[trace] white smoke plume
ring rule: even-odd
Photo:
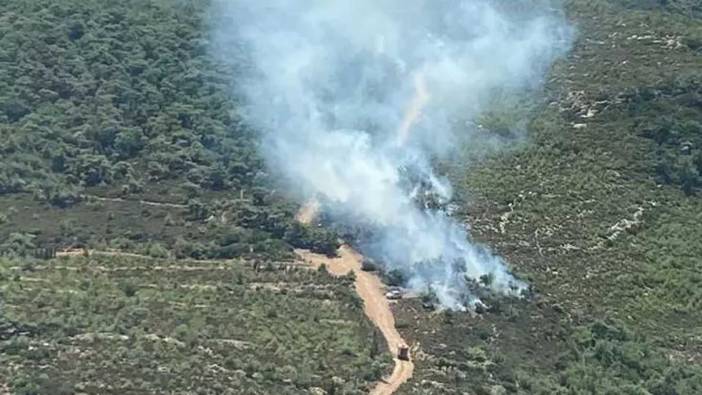
[[[360,243],[361,251],[374,257],[388,269],[398,269],[408,277],[408,286],[421,290],[431,286],[445,308],[462,309],[472,300],[466,280],[490,276],[490,288],[508,294],[519,294],[525,284],[513,278],[500,258],[473,244],[466,229],[442,210],[417,204],[417,195],[430,194],[443,204],[451,199],[451,185],[432,170],[430,160],[450,153],[460,141],[469,143],[478,135],[468,127],[495,94],[537,88],[552,61],[567,49],[570,31],[561,13],[544,1],[434,0],[229,0],[215,3],[214,53],[238,69],[236,93],[243,99],[246,121],[262,131],[262,148],[271,168],[284,175],[292,192],[307,199],[319,199],[327,213],[337,222],[372,229],[372,237]]]

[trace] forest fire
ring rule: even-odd
[[[416,291],[431,290],[444,308],[464,310],[476,301],[469,288],[487,275],[493,280],[487,286],[495,292],[518,296],[526,285],[512,277],[504,261],[472,241],[465,227],[442,208],[452,197],[451,184],[431,166],[435,160],[445,158],[456,146],[458,131],[463,139],[480,136],[469,128],[456,131],[454,119],[471,120],[483,111],[493,92],[516,91],[533,85],[533,76],[541,74],[560,50],[565,32],[561,19],[540,15],[529,18],[516,18],[486,1],[405,4],[399,1],[377,2],[366,0],[352,4],[341,2],[292,3],[278,0],[261,5],[250,2],[228,2],[221,12],[238,16],[239,23],[224,27],[218,33],[224,42],[232,36],[250,49],[251,74],[243,76],[237,93],[246,100],[245,120],[263,132],[262,148],[269,166],[282,175],[292,193],[309,200],[297,219],[308,224],[319,213],[323,213],[325,222],[335,227],[360,230],[365,236],[353,240],[355,248],[381,264],[383,271],[400,273],[405,286]]]

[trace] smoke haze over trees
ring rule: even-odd
[[[283,194],[304,182],[277,183],[285,175],[265,150],[275,148],[263,125],[250,122],[241,89],[257,78],[250,45],[221,45],[212,35],[212,22],[245,19],[219,11],[210,0],[0,0],[0,392],[27,394],[186,391],[274,394],[329,393],[364,394],[387,369],[390,357],[364,315],[350,278],[333,278],[321,271],[288,270],[295,246],[333,254],[338,237],[326,227],[300,225],[293,217],[300,205]],[[438,96],[427,76],[425,109],[406,137],[406,154],[389,157],[390,174],[414,152],[439,158],[433,166],[437,182],[427,182],[427,160],[397,171],[401,192],[410,191],[407,204],[451,209],[453,219],[470,225],[470,237],[498,252],[535,291],[533,298],[504,298],[496,294],[480,295],[488,307],[479,316],[425,308],[432,294],[392,301],[397,331],[418,349],[413,378],[397,393],[426,395],[459,392],[482,394],[610,394],[697,395],[702,393],[702,198],[702,7],[698,0],[563,0],[564,12],[577,30],[571,50],[543,75],[538,64],[526,84],[497,89],[470,107],[471,92],[445,96],[480,114],[470,122],[435,113]],[[419,85],[409,66],[403,73],[387,54],[405,54],[385,40],[385,61],[349,45],[343,50],[355,64],[379,63],[378,76],[344,97],[371,97],[392,109],[384,124],[359,126],[371,151],[402,141],[399,131]],[[545,15],[524,1],[493,0],[497,12],[520,27]],[[146,257],[93,255],[50,260],[52,250],[84,246],[90,249],[142,254]],[[329,80],[331,92],[363,79],[351,72],[344,81]],[[348,228],[365,240],[375,229],[365,221]],[[437,188],[446,185],[449,178],[454,200],[445,205]],[[452,144],[470,150],[468,164],[452,153]],[[406,272],[388,271],[392,284],[406,282]],[[293,196],[301,202],[316,191],[302,188]],[[540,101],[524,100],[534,89],[542,91]],[[298,173],[315,164],[292,162]],[[446,119],[450,129],[428,128]],[[362,16],[356,25],[378,24]],[[305,21],[284,21],[277,30]],[[372,90],[393,83],[398,90]],[[347,210],[330,210],[326,212],[343,217]],[[269,116],[282,104],[270,103]],[[360,3],[368,12],[379,5]],[[307,1],[314,8],[325,1]]]
[[[474,121],[489,102],[500,95],[516,94],[539,86],[551,62],[568,48],[571,32],[560,12],[535,1],[529,11],[524,7],[499,6],[487,0],[462,1],[304,2],[275,1],[260,3],[245,1],[217,2],[213,13],[223,17],[214,24],[214,53],[237,69],[251,71],[240,75],[236,91],[245,104],[244,118],[263,132],[264,154],[271,168],[284,176],[290,189],[304,199],[319,199],[334,222],[373,229],[372,236],[359,244],[363,252],[377,258],[387,269],[403,271],[412,287],[419,289],[433,288],[444,306],[460,309],[471,298],[466,295],[466,278],[474,280],[489,274],[493,279],[489,285],[500,292],[517,293],[525,286],[511,277],[501,259],[478,246],[472,245],[465,230],[441,209],[420,207],[415,202],[417,195],[433,195],[442,204],[451,200],[451,186],[433,171],[430,160],[453,153],[457,144],[483,144]],[[244,48],[244,58],[232,56],[232,48]]]

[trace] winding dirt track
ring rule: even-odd
[[[395,367],[390,377],[378,383],[371,393],[373,395],[391,395],[405,382],[412,376],[414,366],[411,361],[404,361],[397,358],[399,344],[407,344],[396,329],[393,315],[383,290],[383,285],[378,277],[371,273],[361,270],[362,257],[348,245],[343,245],[339,250],[339,256],[333,258],[303,250],[296,250],[297,254],[305,261],[316,267],[325,264],[330,273],[338,276],[346,274],[350,271],[354,272],[356,279],[355,284],[357,293],[364,302],[364,311],[367,316],[380,330],[386,340],[389,349],[394,357]]]

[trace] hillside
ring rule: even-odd
[[[302,393],[365,393],[393,367],[377,331],[365,317],[351,279],[299,266],[295,248],[333,255],[340,243],[331,229],[297,223],[295,215],[300,203],[292,201],[262,161],[257,131],[244,123],[231,87],[237,84],[236,70],[209,56],[208,1],[0,0],[0,393]],[[479,160],[437,163],[456,188],[454,216],[471,227],[471,236],[504,257],[516,274],[531,286],[533,297],[518,300],[485,295],[486,308],[476,313],[433,310],[430,293],[391,304],[399,333],[413,344],[414,374],[398,394],[702,394],[702,7],[697,0],[566,0],[564,10],[577,31],[572,50],[551,68],[542,94],[508,100],[482,116],[483,133],[507,139],[502,149],[481,153]],[[55,257],[55,253],[72,247],[98,251],[90,256]]]
[[[286,243],[323,250],[333,248],[334,238],[295,226],[290,205],[281,200],[269,181],[256,149],[256,139],[239,118],[229,90],[234,80],[227,68],[213,62],[207,54],[206,2],[176,3],[165,1],[138,2],[8,1],[2,3],[0,42],[0,150],[3,160],[0,164],[0,235],[4,240],[0,249],[16,251],[23,249],[103,244],[139,251],[163,247],[172,248],[177,241],[184,254],[193,257],[234,257],[253,252],[280,256],[291,249]],[[158,205],[142,205],[140,201],[177,204],[162,211]]]
[[[506,393],[695,394],[702,391],[701,295],[702,175],[702,67],[700,7],[694,2],[568,1],[567,12],[580,31],[572,52],[551,70],[542,106],[532,111],[527,142],[468,167],[448,166],[467,203],[461,213],[472,226],[474,237],[496,248],[535,289],[538,295],[532,303],[495,301],[490,311],[477,317],[427,312],[419,302],[405,302],[399,309],[401,331],[421,343],[424,354],[417,363],[413,385],[406,386],[405,393],[455,393],[464,390],[480,393]]]
[[[333,253],[337,238],[321,229],[299,225],[294,219],[295,204],[282,199],[271,182],[258,155],[255,135],[238,119],[236,103],[229,94],[234,79],[229,70],[214,63],[207,54],[206,2],[155,1],[0,1],[0,256],[0,344],[0,393],[152,393],[156,391],[196,391],[200,393],[293,393],[339,389],[349,393],[363,393],[389,366],[381,341],[367,342],[379,335],[363,317],[361,305],[348,281],[293,266],[293,246]],[[51,259],[55,252],[71,248],[119,252],[120,257],[98,256]]]
[[[362,318],[362,306],[348,278],[335,279],[325,272],[286,265],[269,265],[259,268],[242,261],[176,261],[146,258],[97,255],[89,257],[60,258],[47,264],[0,259],[0,288],[3,300],[0,322],[0,388],[23,394],[124,393],[184,392],[193,393],[268,393],[295,394],[308,389],[338,390],[347,393],[364,393],[382,373],[387,365],[380,342],[367,342],[379,336],[373,327]]]

